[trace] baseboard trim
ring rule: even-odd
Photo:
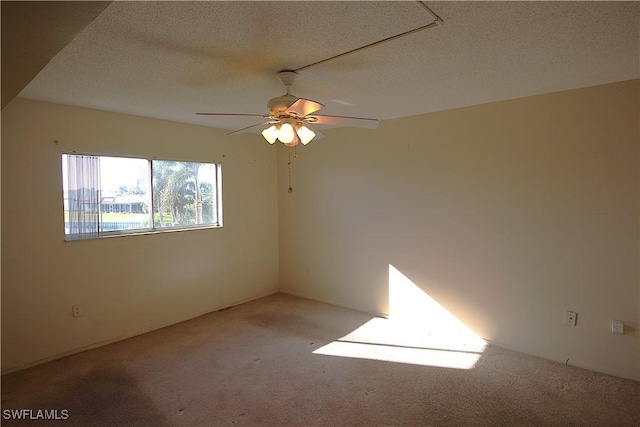
[[[335,301],[299,292],[284,290],[280,289],[280,293],[289,295],[314,301],[328,304],[351,310],[370,315],[377,317],[388,318],[389,315],[385,313],[369,310],[365,309],[361,307],[353,306]]]
[[[619,371],[600,367],[578,360],[557,360],[543,355],[532,353],[527,350],[506,345],[502,343],[482,338],[489,344],[496,347],[518,352],[558,363],[564,364],[592,371],[632,380],[640,381],[640,375],[636,375],[632,373]],[[378,317],[388,318],[388,314],[367,310],[360,307],[345,304],[328,299],[306,294],[307,293],[287,290],[280,290],[280,293],[286,294],[319,302],[328,304]]]
[[[570,358],[561,360],[532,352],[531,351],[506,345],[497,341],[485,339],[487,343],[495,347],[503,348],[508,350],[517,352],[547,360],[561,364],[575,367],[591,371],[614,376],[616,377],[628,379],[640,382],[640,376],[632,373],[620,371],[613,369],[604,368],[600,366],[596,366],[587,362]]]
[[[265,293],[224,304],[176,322],[158,325],[126,335],[111,338],[73,349],[17,366],[10,367],[2,370],[1,375],[5,375],[36,366],[71,355],[101,347],[181,323],[224,309],[279,293],[332,305],[355,311],[376,317],[388,318],[388,314],[365,309],[361,307],[342,303],[302,292],[286,290],[272,290]],[[640,381],[640,375],[601,367],[578,360],[559,360],[542,355],[533,353],[527,350],[506,345],[501,342],[485,339],[487,343],[493,346],[515,351],[559,363],[635,381]]]
[[[262,298],[279,293],[279,290],[273,290],[266,293],[251,297],[242,299],[213,308],[210,310],[197,314],[176,322],[162,324],[154,326],[129,334],[111,338],[59,353],[44,358],[29,362],[16,366],[6,368],[2,370],[0,375],[5,375],[26,369],[69,356],[82,352],[105,346],[114,343],[155,331],[195,319],[202,316],[231,307]]]

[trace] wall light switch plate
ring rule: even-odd
[[[615,334],[624,334],[624,322],[619,320],[612,320],[611,325],[611,332]]]
[[[569,311],[565,311],[564,320],[564,324],[570,326],[576,326],[577,320],[577,313],[575,312]]]

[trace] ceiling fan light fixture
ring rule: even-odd
[[[293,127],[290,123],[285,123],[281,125],[278,134],[278,138],[282,143],[286,145],[291,144],[298,138]]]
[[[274,144],[277,139],[278,139],[279,131],[278,127],[275,125],[273,125],[268,128],[262,131],[262,134],[269,144]]]
[[[303,125],[300,125],[297,130],[297,134],[300,140],[300,141],[303,145],[307,145],[315,136],[315,132]]]

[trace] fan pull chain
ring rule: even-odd
[[[292,164],[291,153],[291,149],[288,150],[289,157],[288,164],[287,162],[288,168],[288,177],[289,183],[288,192],[291,193],[293,192],[292,181]]]
[[[288,175],[289,183],[288,192],[291,193],[293,192],[292,181],[292,162],[291,153],[292,149],[288,150],[289,157],[288,164],[287,162],[288,168]],[[294,145],[293,149],[294,153],[293,158],[293,160],[296,160],[298,156],[297,155],[297,149]]]

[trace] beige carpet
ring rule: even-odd
[[[490,346],[485,349],[470,370],[318,354],[330,344],[360,327],[371,319],[369,315],[286,295],[278,294],[221,311],[141,336],[4,376],[2,380],[3,425],[112,426],[323,425],[526,426],[640,426],[640,383],[593,372]],[[20,421],[3,419],[7,409],[31,409],[34,417],[38,409],[68,411],[68,420],[48,421],[42,420]],[[382,357],[392,356],[395,350],[430,355],[426,349],[396,344],[385,346],[362,344],[364,348],[377,350]],[[472,350],[455,353],[477,357]]]

